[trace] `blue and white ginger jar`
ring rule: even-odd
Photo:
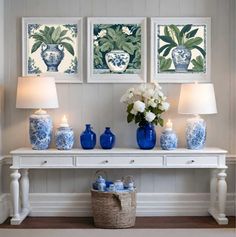
[[[72,149],[72,148],[74,144],[74,133],[72,129],[73,128],[67,127],[59,127],[55,135],[56,139],[56,148],[59,150],[68,150]]]
[[[162,133],[160,137],[160,145],[163,150],[173,150],[177,148],[178,140],[178,138],[176,134],[172,130],[170,131],[166,130],[163,132]]]

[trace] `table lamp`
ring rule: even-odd
[[[203,114],[213,114],[217,113],[217,109],[216,105],[214,89],[213,84],[209,83],[203,83],[199,84],[196,83],[192,84],[182,84],[181,89],[178,108],[178,112],[181,114],[192,114],[196,116],[187,120],[186,133],[186,141],[188,149],[201,149],[204,147],[206,139],[206,122],[198,115]]]
[[[41,109],[47,109],[58,108],[58,101],[56,87],[54,78],[50,77],[41,77],[19,77],[18,80],[17,92],[16,103],[16,108],[33,109],[38,109],[35,113],[30,116],[29,121],[29,129],[30,141],[33,149],[37,150],[41,150],[48,149],[51,141],[52,133],[52,120],[45,110]]]

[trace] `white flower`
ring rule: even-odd
[[[129,88],[126,93],[132,93],[136,90],[134,88]]]
[[[149,98],[153,97],[154,93],[154,91],[151,87],[150,89],[146,90],[143,95],[145,98]]]
[[[98,33],[98,37],[102,38],[107,34],[107,30],[102,30]]]
[[[130,111],[131,114],[136,115],[138,111],[137,111],[133,109]]]
[[[169,109],[170,105],[168,102],[162,102],[161,106],[160,107],[161,110],[166,111]]]
[[[122,28],[122,32],[128,35],[132,35],[132,33],[129,29],[128,27],[124,26]]]
[[[133,109],[136,111],[143,113],[145,109],[145,103],[144,103],[141,101],[138,100],[134,102]]]
[[[150,99],[150,101],[149,99],[147,103],[148,105],[149,106],[150,106],[154,108],[157,106],[157,102],[156,104],[155,99]]]
[[[94,44],[95,46],[99,46],[98,41],[94,41]]]
[[[155,119],[156,115],[155,114],[151,112],[147,112],[145,115],[145,119],[149,122],[151,122]]]
[[[96,40],[97,40],[98,37],[97,36],[93,36],[93,39]]]
[[[163,98],[164,95],[162,91],[158,91],[158,95]]]

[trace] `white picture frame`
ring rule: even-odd
[[[151,38],[150,63],[151,67],[150,80],[151,82],[168,83],[180,83],[203,82],[211,82],[211,18],[207,17],[155,17],[151,19]],[[187,71],[188,72],[176,72],[172,56],[164,57],[164,61],[163,58],[164,50],[160,53],[157,51],[164,45],[159,45],[164,42],[158,36],[164,28],[166,26],[174,25],[178,27],[180,32],[186,24],[191,24],[192,28],[186,34],[186,35],[192,31],[192,34],[196,33],[195,37],[200,37],[202,34],[204,37],[200,46],[204,48],[202,52],[205,53],[205,57],[195,47],[191,57],[196,55],[199,58],[191,58]],[[194,63],[197,67],[192,64],[192,59],[195,59]],[[171,65],[169,69],[167,69],[170,64],[170,59],[172,60]],[[172,53],[173,49],[172,47],[169,54]],[[200,61],[200,65],[196,64]],[[196,32],[192,30],[195,28]],[[197,29],[199,25],[199,31]],[[160,55],[162,57],[160,60]],[[162,61],[162,64],[159,62]],[[168,66],[166,67],[162,65]]]
[[[87,56],[87,83],[145,83],[146,81],[146,17],[91,17],[87,19],[87,49],[88,47]],[[128,50],[130,52],[129,57],[129,62],[126,67],[126,60],[127,58],[125,54],[119,55],[113,51],[108,48],[112,48],[123,49],[125,46],[116,45],[116,41],[113,41],[114,38],[109,38],[114,32],[121,37],[125,36],[124,42],[131,46]],[[114,66],[111,65],[118,57],[123,58],[124,67],[119,65]],[[106,42],[108,46],[107,49],[103,47],[101,42]],[[136,39],[131,37],[130,36],[136,37]],[[130,41],[131,38],[134,41]],[[120,32],[124,34],[123,36]],[[133,42],[137,40],[137,42]]]
[[[83,67],[82,48],[83,50],[82,41],[83,35],[82,18],[78,17],[22,17],[22,72],[23,76],[34,76],[38,75],[43,76],[51,76],[55,78],[56,83],[83,83]],[[40,34],[46,37],[47,41],[44,38],[44,42],[32,53],[33,47],[41,38],[37,38],[36,34]],[[48,28],[50,31],[50,36],[46,35]],[[51,45],[57,45],[53,49],[48,46]],[[60,62],[56,61],[56,58],[60,58]],[[55,37],[53,42],[52,34]]]

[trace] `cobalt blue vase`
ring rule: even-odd
[[[100,144],[103,149],[112,149],[115,143],[115,135],[111,132],[110,127],[106,127],[104,132],[100,137]]]
[[[86,128],[84,132],[80,135],[80,139],[81,145],[83,149],[93,149],[95,147],[96,143],[96,134],[93,132],[90,124],[86,124]]]
[[[150,123],[146,123],[142,125],[137,129],[137,131],[136,136],[138,145],[140,149],[153,149],[155,147],[156,143],[156,134],[154,125]]]

